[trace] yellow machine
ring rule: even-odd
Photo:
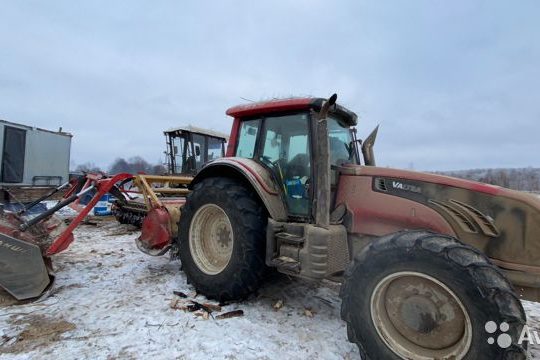
[[[229,138],[227,134],[190,125],[173,128],[163,132],[166,138],[166,163],[169,174],[164,176],[152,175],[137,175],[122,185],[131,187],[122,189],[125,194],[134,195],[115,203],[112,210],[113,214],[120,223],[129,224],[142,227],[144,219],[150,210],[157,207],[161,207],[165,204],[177,204],[180,199],[188,193],[187,186],[191,181],[196,173],[200,170],[204,163],[217,159],[225,155],[225,145]]]

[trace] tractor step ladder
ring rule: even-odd
[[[281,243],[285,243],[293,245],[302,246],[304,243],[305,237],[296,235],[285,232],[280,232],[275,234],[276,239]]]
[[[300,263],[297,261],[289,257],[283,256],[273,259],[273,263],[278,269],[288,271],[288,272],[299,273],[300,271]]]
[[[302,236],[283,231],[275,233],[275,238],[279,255],[272,260],[272,264],[283,271],[294,273],[299,273],[300,271],[299,252],[305,242],[305,238]]]

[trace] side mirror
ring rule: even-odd
[[[201,153],[200,146],[195,146],[195,154],[196,156],[200,156]]]
[[[175,144],[175,146],[173,146],[173,155],[179,154],[178,153],[178,148]]]

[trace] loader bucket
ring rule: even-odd
[[[51,281],[41,252],[39,247],[33,244],[19,240],[9,236],[0,233],[0,286],[18,300],[22,300],[39,297],[47,287]]]

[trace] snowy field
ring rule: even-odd
[[[224,306],[207,318],[197,313],[170,308],[179,298],[172,291],[180,291],[198,302],[215,304],[196,294],[186,280],[178,261],[169,261],[168,257],[151,257],[139,252],[133,241],[138,233],[114,222],[103,222],[97,226],[83,225],[76,230],[76,240],[67,251],[54,257],[57,276],[55,287],[48,298],[38,303],[0,308],[0,359],[9,359],[185,359],[359,359],[357,347],[346,340],[346,329],[339,317],[340,303],[337,286],[330,284],[313,284],[281,276],[271,281],[249,300]],[[540,304],[524,302],[531,327],[540,330]],[[244,316],[217,320],[212,317],[232,310],[243,310]],[[532,358],[540,358],[540,349],[533,349]],[[275,304],[281,302],[283,306],[277,310]],[[182,299],[176,306],[181,307]]]
[[[85,225],[78,228],[75,233],[76,240],[69,249],[53,258],[57,276],[55,287],[50,297],[40,303],[7,307],[0,310],[0,359],[137,359],[142,358],[177,359],[355,359],[359,357],[356,347],[347,341],[345,324],[339,319],[340,304],[337,287],[331,285],[321,286],[282,277],[273,280],[259,291],[258,295],[249,300],[225,306],[212,316],[234,310],[243,310],[245,316],[219,320],[197,316],[193,313],[172,309],[173,291],[180,291],[189,296],[194,296],[194,289],[187,283],[178,261],[169,261],[168,257],[150,257],[138,251],[133,241],[139,232],[125,234],[126,226],[111,222],[98,227]],[[281,299],[284,306],[278,310],[273,307]],[[209,301],[199,295],[195,300],[204,303]]]

